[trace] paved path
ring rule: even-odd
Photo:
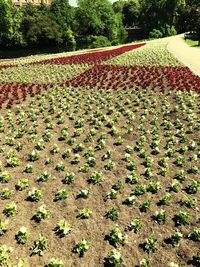
[[[189,67],[196,75],[200,76],[200,47],[191,47],[185,43],[184,39],[184,35],[182,34],[183,35],[179,35],[172,37],[169,38],[168,46],[167,47],[170,52],[181,62],[185,65]]]

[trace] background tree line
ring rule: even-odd
[[[11,0],[0,0],[0,49],[47,47],[62,47],[66,50],[74,50],[78,48],[90,47],[92,48],[117,44],[125,42],[127,35],[125,28],[137,26],[141,28],[143,38],[168,36],[180,32],[192,29],[199,33],[200,17],[200,7],[199,0],[118,0],[113,5],[107,0],[78,0],[78,7],[71,7],[68,0],[53,0],[52,4],[48,6],[43,3],[39,6],[35,6],[29,2],[26,6],[19,7],[15,6]]]

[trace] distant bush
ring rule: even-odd
[[[90,48],[98,48],[102,47],[111,46],[111,42],[109,41],[107,37],[103,36],[95,36],[94,39],[95,40],[91,43]]]
[[[163,32],[162,34],[161,30],[157,29],[153,29],[149,34],[149,38],[162,38],[163,36]]]

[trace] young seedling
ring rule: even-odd
[[[64,179],[63,178],[63,183],[65,184],[69,184],[68,185],[73,183],[74,181],[75,174],[72,172],[67,172]]]
[[[55,170],[56,168],[56,171],[60,172],[65,170],[65,166],[63,162],[61,162],[57,164]]]
[[[134,204],[136,199],[135,196],[130,196],[124,200],[123,203],[125,205],[126,205],[130,206]]]
[[[64,267],[63,261],[57,258],[51,258],[48,264],[47,263],[47,267]]]
[[[43,236],[40,234],[38,239],[34,241],[33,247],[30,249],[34,252],[31,253],[35,254],[39,254],[37,255],[41,256],[43,255],[45,250],[48,248],[48,239]]]
[[[9,220],[7,219],[3,221],[1,219],[0,222],[0,236],[4,234],[4,232],[5,234],[8,229],[9,224]]]
[[[143,250],[149,254],[149,253],[153,253],[157,250],[156,245],[157,239],[153,237],[148,237],[150,238],[146,238],[144,243],[143,246]]]
[[[156,211],[155,216],[154,214],[154,218],[158,223],[159,224],[165,224],[167,218],[166,211],[162,209],[160,211]]]
[[[16,189],[20,191],[21,191],[27,188],[29,184],[28,183],[28,179],[22,179],[18,180],[18,183],[16,185]]]
[[[117,198],[117,196],[118,192],[116,190],[112,189],[111,190],[111,191],[107,193],[106,198],[107,199],[112,199],[110,200],[115,199]]]
[[[84,189],[80,190],[80,191],[77,197],[80,198],[88,199],[87,198],[89,197],[90,193],[89,189]]]
[[[16,214],[17,210],[17,205],[13,202],[9,203],[8,203],[3,211],[3,212],[7,217],[14,216]]]
[[[8,183],[10,179],[10,176],[7,171],[5,171],[1,173],[0,176],[0,182],[3,183]]]
[[[1,245],[0,248],[0,266],[9,266],[10,264],[10,254],[12,250],[13,249],[9,248],[5,245]]]
[[[135,232],[133,233],[138,233],[138,231],[142,228],[142,224],[140,220],[139,219],[135,219],[132,221],[131,222],[128,226],[129,230],[133,230]]]
[[[44,171],[44,172],[40,174],[37,178],[37,182],[47,182],[50,176],[47,171]]]
[[[150,262],[148,260],[144,259],[143,258],[140,262],[140,263],[139,267],[150,267]]]
[[[92,212],[90,209],[86,208],[85,208],[81,210],[78,217],[82,219],[88,219],[90,216],[91,218]]]
[[[133,191],[132,189],[132,194],[137,195],[135,196],[139,196],[145,194],[147,192],[147,188],[146,185],[137,185]]]
[[[116,226],[116,227],[112,229],[108,235],[107,234],[106,238],[109,242],[109,243],[115,247],[117,247],[121,245],[124,245],[125,240],[125,236],[123,232],[120,230],[118,226]]]
[[[28,198],[30,201],[34,201],[37,202],[42,199],[43,196],[41,190],[34,188],[32,190],[28,192]]]
[[[68,191],[66,189],[62,189],[60,190],[55,194],[54,201],[57,201],[66,199],[68,196]]]
[[[25,244],[27,242],[28,236],[29,235],[27,231],[27,228],[25,227],[21,227],[19,231],[18,231],[16,235],[16,239],[19,244]]]
[[[196,194],[198,191],[200,187],[200,182],[195,180],[193,180],[186,188],[187,193],[190,194]]]
[[[8,188],[4,188],[1,193],[1,195],[0,195],[2,200],[10,199],[12,194],[10,190]]]
[[[90,244],[87,240],[83,239],[75,246],[74,251],[76,253],[78,253],[79,257],[83,257],[85,253],[86,252],[87,252],[91,245]]]
[[[107,218],[111,219],[113,221],[117,220],[119,216],[119,211],[113,207],[114,208],[112,208],[109,210],[107,212],[105,216]]]
[[[174,245],[174,247],[179,245],[182,238],[183,238],[183,234],[181,232],[177,231],[172,235],[171,236],[171,237],[167,239],[167,242],[171,244],[173,247]]]
[[[176,214],[175,214],[174,218],[173,218],[176,224],[176,225],[180,226],[178,225],[188,225],[190,223],[190,219],[189,214],[185,211],[180,211]]]
[[[99,183],[103,181],[103,176],[102,172],[94,171],[96,172],[93,172],[89,179],[89,182],[95,184]]]
[[[169,206],[171,204],[172,198],[170,193],[168,193],[162,197],[161,198],[158,203],[158,205],[164,205]]]
[[[112,189],[115,189],[113,190],[118,191],[122,188],[123,184],[119,179],[112,187]]]
[[[47,207],[45,206],[47,205],[43,205],[39,207],[37,211],[34,215],[34,217],[33,215],[34,219],[38,222],[42,222],[41,221],[48,218],[49,216],[49,211]]]
[[[57,224],[57,226],[55,230],[56,234],[60,236],[61,237],[63,237],[67,235],[71,232],[72,228],[72,226],[63,219],[61,219]]]
[[[192,232],[193,233],[191,233],[187,236],[194,241],[200,241],[200,228],[194,228]]]
[[[147,212],[151,207],[151,201],[149,200],[145,201],[139,206],[140,211],[143,212]]]
[[[120,252],[119,252],[115,249],[113,249],[113,250],[109,252],[105,260],[105,261],[109,266],[114,267],[121,267],[123,262],[122,257]]]

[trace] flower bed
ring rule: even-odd
[[[127,89],[131,88],[140,89],[148,89],[175,90],[188,91],[192,90],[200,93],[200,77],[196,76],[186,67],[165,67],[147,66],[143,67],[135,66],[126,66],[128,67],[105,65],[99,65],[88,70],[76,77],[66,82],[67,86],[82,87],[86,87],[100,89]]]
[[[144,43],[140,43],[142,44],[137,44],[119,47],[120,48],[115,48],[110,50],[106,50],[93,52],[80,54],[78,55],[74,55],[65,57],[55,58],[38,62],[38,64],[98,64],[102,62],[110,59],[117,56],[129,51],[136,49],[145,45]]]

